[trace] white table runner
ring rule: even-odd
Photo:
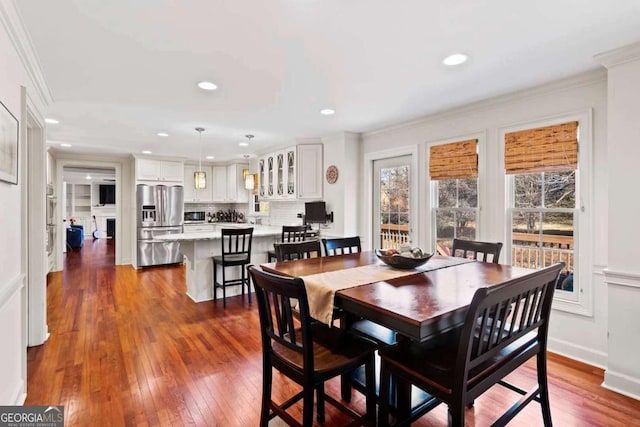
[[[475,261],[468,259],[453,257],[439,257],[430,259],[425,265],[411,270],[394,269],[382,263],[351,268],[305,276],[301,277],[304,281],[308,299],[311,317],[331,326],[332,321],[335,293],[340,290],[381,281],[391,280],[396,278],[437,269],[449,267]]]

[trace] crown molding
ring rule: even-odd
[[[590,71],[537,86],[531,87],[495,97],[485,99],[467,104],[447,110],[428,114],[420,118],[374,130],[360,133],[364,137],[395,131],[400,129],[433,122],[452,117],[462,114],[466,114],[510,103],[515,101],[539,96],[544,94],[586,86],[601,82],[607,82],[607,72],[605,68],[600,68]]]
[[[13,0],[9,1],[0,1],[0,21],[3,25],[5,29],[9,39],[14,47],[33,85],[34,90],[44,106],[50,105],[53,101],[53,99],[40,65],[37,54],[34,48],[31,40],[24,26],[23,22]]]
[[[638,60],[640,60],[640,42],[636,42],[636,43],[628,45],[596,55],[594,59],[604,66],[609,68]]]

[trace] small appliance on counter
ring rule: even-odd
[[[206,218],[206,215],[204,211],[187,211],[189,212],[184,212],[184,222],[185,224],[194,223],[200,223],[205,222]]]

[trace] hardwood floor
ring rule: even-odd
[[[46,345],[28,349],[28,390],[27,405],[65,405],[66,425],[155,425],[258,426],[261,392],[261,355],[257,307],[238,297],[229,298],[226,311],[222,309],[222,301],[196,304],[185,295],[185,271],[183,266],[135,270],[128,266],[114,266],[114,244],[107,240],[87,240],[82,250],[74,250],[66,255],[64,272],[50,274],[48,286],[48,323],[51,335]],[[603,371],[556,355],[549,355],[552,414],[556,426],[640,426],[640,402],[601,388]],[[475,407],[467,411],[467,425],[486,426],[517,399],[515,394],[497,386],[476,401]],[[532,403],[511,423],[519,426],[542,425],[539,405]],[[274,397],[281,402],[299,387],[276,373],[274,377]],[[446,426],[446,408],[442,405],[413,425],[420,426]],[[532,385],[535,381],[534,366],[530,363],[510,378],[519,384]],[[328,405],[326,426],[342,426],[349,420]],[[352,405],[358,411],[364,410],[364,400],[354,391]],[[326,389],[335,396],[339,396],[339,383],[333,380]],[[279,425],[276,419],[270,425]]]

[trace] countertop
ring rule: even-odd
[[[218,229],[214,231],[202,232],[191,232],[161,235],[153,237],[159,240],[170,241],[184,241],[207,240],[221,239],[221,231]],[[281,236],[282,227],[250,224],[227,224],[215,223],[224,227],[233,228],[245,228],[254,227],[253,237]]]

